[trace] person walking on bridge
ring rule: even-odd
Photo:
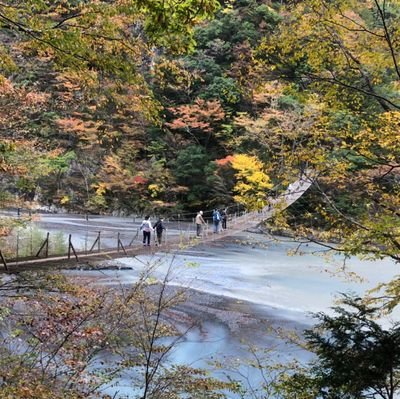
[[[199,211],[196,216],[195,220],[196,228],[196,233],[197,237],[201,237],[202,233],[202,226],[206,224],[203,218],[203,212],[201,211]]]
[[[166,229],[163,223],[164,219],[165,218],[159,218],[157,222],[155,223],[154,228],[154,229],[156,233],[156,246],[161,245],[162,241],[162,239],[163,231],[166,230]]]
[[[221,219],[221,215],[218,209],[214,209],[212,216],[213,218],[213,228],[214,226],[213,232],[215,233],[219,233]]]
[[[221,211],[221,218],[222,230],[226,230],[227,228],[227,213],[226,209],[225,209]]]
[[[148,215],[146,215],[139,229],[143,231],[143,245],[146,246],[150,246],[151,233],[153,230],[153,228],[150,220],[150,216]]]

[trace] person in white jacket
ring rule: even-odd
[[[150,246],[151,234],[151,233],[153,230],[153,228],[150,220],[150,216],[146,215],[139,229],[143,231],[143,245],[146,246]]]
[[[203,218],[203,212],[201,211],[199,211],[196,216],[195,220],[196,228],[196,235],[197,237],[201,237],[202,233],[202,227],[206,224]]]

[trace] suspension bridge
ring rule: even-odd
[[[167,230],[163,235],[164,241],[160,247],[152,246],[143,248],[139,228],[141,219],[131,218],[120,219],[116,218],[103,219],[99,217],[87,217],[83,220],[81,215],[66,216],[63,224],[58,224],[61,217],[57,215],[43,216],[43,221],[31,221],[28,227],[18,230],[7,246],[8,252],[0,247],[0,270],[7,272],[15,272],[21,270],[54,265],[65,265],[73,263],[112,258],[123,256],[132,256],[160,251],[171,251],[191,247],[199,244],[212,245],[212,242],[256,227],[261,223],[271,218],[288,207],[300,198],[309,188],[313,182],[313,178],[304,173],[298,180],[290,184],[284,192],[277,196],[267,198],[265,207],[260,210],[248,212],[229,212],[228,217],[228,228],[221,231],[217,234],[213,232],[208,222],[204,227],[200,238],[196,236],[196,227],[193,220],[179,219],[185,215],[180,215],[174,220],[167,221]],[[40,226],[41,232],[48,230],[46,235],[38,241],[38,229],[34,226]]]

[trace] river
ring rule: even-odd
[[[297,244],[286,238],[273,238],[262,235],[243,233],[211,243],[203,244],[174,254],[159,252],[154,255],[115,259],[105,264],[121,267],[120,270],[80,271],[82,275],[97,275],[99,284],[104,285],[120,283],[127,284],[134,282],[146,265],[158,263],[153,275],[161,280],[172,263],[171,285],[187,287],[192,291],[192,300],[181,308],[200,323],[187,334],[171,355],[170,362],[187,363],[197,367],[210,367],[207,361],[215,359],[249,358],[246,344],[255,344],[260,348],[273,348],[274,357],[287,360],[293,357],[305,362],[310,358],[309,354],[293,345],[286,344],[274,331],[281,328],[300,331],[312,325],[313,320],[309,312],[330,311],[340,293],[352,292],[359,295],[381,282],[387,282],[398,274],[398,266],[392,260],[367,261],[354,258],[344,260],[341,256],[328,257],[321,252],[322,248],[315,245],[302,246],[296,254]],[[254,388],[262,379],[251,369],[243,365],[238,368],[228,370],[230,377],[243,379]],[[129,383],[129,376],[118,379],[119,388],[107,387],[106,392],[132,397],[133,393]],[[384,323],[400,319],[397,309]]]

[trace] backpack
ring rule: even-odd
[[[214,211],[213,214],[213,220],[214,222],[218,222],[222,219],[221,218],[219,211]]]
[[[158,233],[162,233],[163,229],[163,226],[161,221],[157,221],[155,225],[153,227],[157,232]]]
[[[150,232],[151,231],[150,222],[148,220],[144,220],[146,221],[143,221],[140,229],[146,232]]]

